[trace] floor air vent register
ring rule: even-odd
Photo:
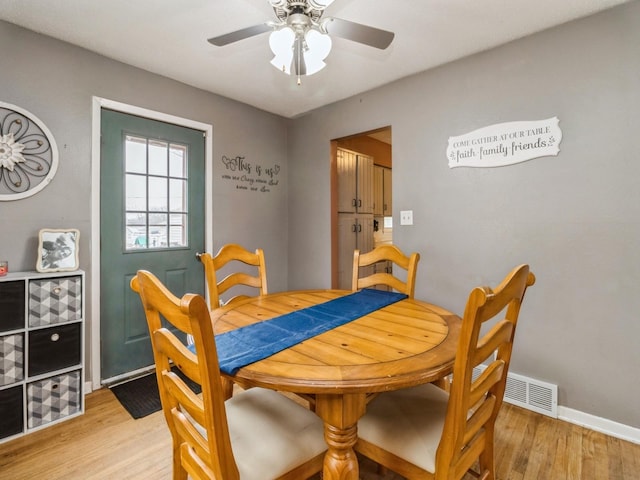
[[[544,382],[521,375],[513,373],[508,373],[504,397],[504,401],[557,419],[557,385]],[[477,378],[484,370],[486,366],[480,365],[473,369],[473,379]]]

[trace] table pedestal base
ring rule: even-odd
[[[323,475],[323,480],[359,480],[359,469],[357,457],[353,448],[357,439],[357,421],[365,412],[366,394],[346,394],[324,395],[316,395],[316,412],[323,420],[325,424],[324,434],[328,449],[324,460]]]

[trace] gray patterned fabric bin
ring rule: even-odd
[[[39,280],[33,280],[29,282],[29,327],[35,327],[78,320],[82,319],[82,287],[81,276],[73,276]]]
[[[80,370],[27,384],[27,409],[28,427],[33,428],[73,414],[81,412],[81,385]]]
[[[24,376],[24,337],[22,333],[10,335],[0,336],[0,386],[8,385],[23,380]]]

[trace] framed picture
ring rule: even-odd
[[[74,271],[79,268],[79,259],[78,252],[80,231],[76,229],[41,229],[39,232],[39,238],[38,257],[36,267],[37,272]]]

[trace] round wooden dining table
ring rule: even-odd
[[[418,300],[405,299],[375,311],[260,360],[240,368],[230,379],[244,384],[300,394],[312,394],[315,399],[315,411],[325,423],[325,438],[328,448],[323,467],[324,480],[359,478],[358,462],[353,447],[357,439],[357,421],[365,413],[367,400],[373,394],[436,381],[452,372],[461,323],[460,317],[438,306]],[[250,298],[212,311],[213,331],[218,334],[332,300],[354,292],[340,290],[306,290],[285,292]]]

